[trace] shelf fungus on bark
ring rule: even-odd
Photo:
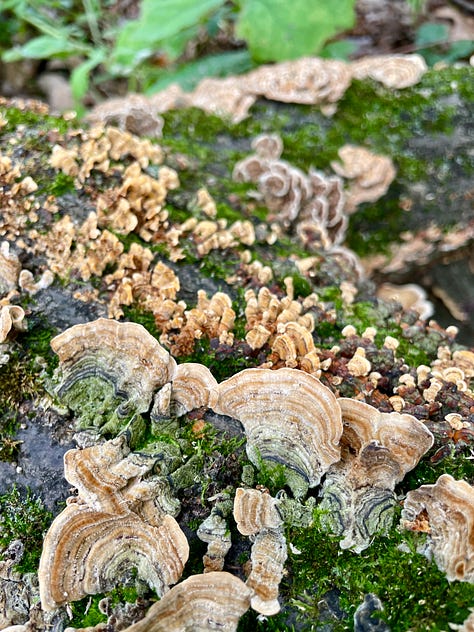
[[[204,571],[206,573],[223,570],[225,558],[232,544],[231,539],[230,530],[225,517],[219,508],[214,507],[210,514],[201,524],[197,530],[197,535],[200,540],[208,544],[206,553],[203,557]]]
[[[217,413],[237,419],[243,424],[247,440],[247,454],[254,465],[261,466],[262,460],[284,465],[287,483],[296,497],[304,497],[308,488],[316,486],[331,464],[340,459],[339,441],[342,431],[341,413],[334,394],[314,376],[295,369],[285,368],[276,370],[252,368],[243,370],[218,385],[212,394],[209,406]]]
[[[45,537],[38,573],[41,602],[44,610],[51,610],[67,602],[80,599],[89,594],[95,594],[109,590],[127,577],[133,567],[137,569],[139,578],[145,581],[161,596],[168,590],[169,585],[178,582],[189,554],[189,548],[186,537],[173,517],[165,515],[159,527],[147,524],[132,512],[116,515],[96,510],[86,505],[72,502],[56,517]]]
[[[115,430],[120,421],[130,419],[135,415],[147,411],[152,401],[153,393],[172,379],[176,369],[176,362],[151,334],[141,325],[134,323],[126,323],[100,318],[96,321],[73,326],[57,336],[51,342],[52,349],[58,354],[62,379],[57,393],[69,407],[80,416],[80,426],[96,425],[104,427],[105,422]]]
[[[359,79],[371,78],[382,83],[388,88],[401,89],[412,86],[418,83],[427,70],[427,66],[423,56],[416,54],[410,55],[388,55],[370,56],[364,57],[350,63],[349,67],[353,78]]]
[[[12,330],[25,331],[27,327],[25,319],[25,311],[21,306],[8,304],[0,307],[0,343],[4,343]]]
[[[278,613],[281,607],[278,600],[279,586],[284,573],[284,564],[287,558],[287,549],[286,540],[282,528],[264,529],[255,536],[251,551],[251,571],[245,584],[255,591],[251,598],[251,607],[262,615],[270,616]]]
[[[172,414],[179,417],[194,409],[208,406],[211,390],[217,386],[217,382],[207,367],[201,364],[192,362],[179,364],[173,377],[170,400],[170,409]]]
[[[351,180],[349,188],[346,193],[345,211],[352,214],[358,205],[364,202],[372,202],[377,200],[385,194],[396,175],[396,171],[391,159],[387,156],[376,155],[363,147],[352,145],[345,145],[339,149],[338,154],[341,162],[334,161],[330,164],[338,175]]]
[[[257,489],[237,488],[235,493],[233,513],[239,532],[245,535],[253,535],[266,528],[278,528],[283,524],[283,520],[278,510],[278,501],[269,494]]]
[[[246,586],[242,580],[227,572],[221,572],[215,571],[190,577],[174,587],[158,602],[151,606],[145,618],[126,629],[126,632],[205,632],[211,630],[220,630],[224,632],[232,632],[236,630],[240,617],[249,609],[252,590]]]
[[[442,474],[435,484],[424,485],[407,493],[402,512],[401,525],[408,530],[426,532],[428,539],[427,546],[423,547],[430,560],[432,555],[439,569],[445,573],[448,581],[456,580],[474,583],[474,488],[463,480],[457,480],[448,474]]]
[[[123,434],[115,439],[80,450],[76,449],[67,451],[64,456],[65,479],[78,489],[80,501],[99,511],[116,514],[132,511],[150,524],[159,526],[165,514],[176,515],[180,508],[180,503],[172,494],[167,476],[149,475],[161,455],[130,452]]]
[[[344,536],[340,543],[342,549],[348,548],[358,553],[367,548],[376,533],[387,531],[391,527],[396,499],[394,492],[395,485],[403,479],[406,473],[415,467],[421,457],[433,444],[433,436],[423,423],[411,415],[395,413],[382,413],[368,404],[348,398],[339,398],[338,402],[341,408],[344,430],[341,440],[341,461],[329,467],[321,493],[322,497],[320,508],[328,512],[322,516],[322,524],[335,534]]]
[[[10,249],[10,245],[8,241],[3,241],[0,245],[0,295],[16,289],[21,268],[21,264],[15,252]]]

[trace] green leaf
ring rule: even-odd
[[[72,71],[70,81],[73,96],[76,101],[79,101],[87,92],[89,85],[89,76],[91,71],[105,59],[106,55],[105,49],[98,49],[92,53],[90,58],[83,62]]]
[[[352,41],[346,40],[337,40],[339,41],[332,42],[324,46],[324,48],[318,53],[322,58],[348,60],[351,54],[355,52],[358,46]]]
[[[52,57],[60,55],[83,54],[87,49],[87,47],[64,38],[58,38],[47,35],[42,35],[30,40],[23,46],[14,48],[5,52],[2,57],[3,61],[8,62],[26,58],[41,59],[48,59]]]
[[[200,80],[206,77],[221,76],[242,73],[250,69],[253,65],[249,54],[246,50],[244,51],[229,52],[205,57],[197,61],[185,64],[172,71],[165,72],[157,81],[149,86],[146,90],[146,94],[152,95],[162,90],[172,83],[179,83],[182,88],[186,90],[192,90]]]
[[[326,40],[354,24],[354,0],[338,0],[336,9],[333,0],[242,0],[242,7],[237,24],[237,35],[247,41],[249,48],[254,59],[260,62],[293,59],[318,52]]]
[[[128,73],[141,61],[152,54],[156,50],[159,43],[180,33],[184,29],[196,25],[213,10],[224,4],[225,0],[164,0],[143,0],[139,19],[129,22],[121,31],[116,41],[115,48],[112,54],[113,58],[113,63],[121,67],[123,72]]]
[[[445,42],[448,38],[448,29],[447,25],[438,23],[431,23],[427,22],[420,26],[416,33],[415,42],[418,46],[432,45],[441,42]]]

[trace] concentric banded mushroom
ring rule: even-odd
[[[370,405],[348,398],[339,398],[338,402],[341,408],[344,430],[341,442],[341,461],[331,466],[327,474],[321,493],[323,498],[320,507],[329,511],[322,519],[323,523],[337,535],[345,535],[340,544],[341,548],[349,548],[359,553],[368,546],[376,533],[385,531],[391,526],[395,502],[394,487],[417,463],[421,457],[432,445],[434,438],[423,423],[409,414],[382,413]]]
[[[172,382],[171,399],[170,404],[172,415],[181,416],[194,409],[208,406],[211,389],[217,387],[217,382],[207,367],[198,363],[185,363],[178,365]]]
[[[331,464],[340,458],[339,441],[342,431],[341,413],[334,394],[313,376],[295,369],[284,368],[276,371],[268,369],[246,369],[219,384],[212,395],[210,405],[215,412],[235,418],[243,424],[247,440],[247,453],[251,461],[258,467],[262,460],[283,464],[286,468],[287,481],[296,497],[303,496],[309,487],[315,487]]]
[[[234,508],[233,513],[239,532],[245,535],[253,535],[266,528],[279,528],[283,523],[282,517],[278,511],[278,501],[269,494],[260,491],[256,489],[251,489],[237,488],[234,501]]]
[[[252,591],[238,578],[227,572],[210,572],[204,574],[191,576],[173,588],[158,602],[151,607],[144,619],[127,628],[125,632],[207,632],[211,630],[220,630],[224,632],[232,632],[236,630],[239,619],[249,608]]]
[[[133,513],[114,515],[98,511],[78,503],[70,503],[54,520],[45,538],[38,574],[42,607],[46,610],[51,610],[69,601],[80,599],[85,596],[109,590],[128,575],[131,568],[136,568],[140,578],[144,580],[161,595],[167,591],[169,585],[175,583],[180,577],[189,554],[189,547],[185,536],[175,519],[165,515],[159,528],[147,524]]]
[[[99,400],[103,399],[103,391],[109,389],[118,400],[123,400],[114,413],[121,419],[134,414],[147,411],[152,400],[153,392],[171,380],[176,370],[176,363],[168,353],[143,326],[133,323],[121,323],[111,320],[101,318],[92,322],[73,326],[53,339],[50,344],[59,357],[62,380],[58,390],[59,394],[71,408],[79,407],[82,411],[94,397]],[[100,405],[104,403],[98,401],[96,409],[90,413],[92,417],[101,415]]]
[[[251,559],[252,569],[246,583],[255,592],[251,599],[251,607],[262,615],[273,615],[279,612],[280,606],[278,599],[280,581],[283,577],[284,565],[287,558],[287,551],[286,540],[282,528],[277,529],[264,529],[255,536],[251,551]]]
[[[402,526],[413,531],[423,531],[429,534],[429,550],[432,554],[439,569],[445,572],[448,581],[458,580],[473,583],[474,579],[474,488],[463,480],[455,480],[451,475],[442,474],[434,485],[423,485],[415,490],[408,492],[402,512]]]

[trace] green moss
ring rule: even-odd
[[[115,436],[121,430],[125,428],[129,419],[118,419],[117,410],[125,401],[117,396],[113,383],[101,376],[87,376],[73,383],[60,396],[61,402],[68,406],[75,414],[77,427],[82,429],[89,428],[107,429],[108,433]]]
[[[5,108],[0,106],[0,114],[6,119],[7,123],[1,130],[0,133],[16,133],[19,126],[23,126],[31,128],[37,128],[43,130],[57,129],[60,133],[64,133],[71,127],[72,123],[63,119],[62,117],[56,117],[32,112],[26,109],[24,111],[14,107],[9,107]]]
[[[110,608],[122,603],[135,603],[137,599],[138,595],[136,587],[128,585],[123,585],[115,588],[109,592],[90,596],[71,603],[72,618],[70,625],[74,627],[91,627],[103,622],[107,622],[107,616],[102,613],[99,608],[99,603],[104,599],[109,599]]]
[[[388,537],[377,537],[371,546],[360,555],[340,550],[337,540],[321,532],[316,527],[304,530],[289,530],[288,540],[301,551],[301,556],[290,552],[289,561],[293,582],[289,589],[288,601],[298,608],[303,630],[312,630],[311,626],[318,617],[319,608],[318,604],[326,592],[335,588],[340,592],[340,604],[347,616],[333,629],[340,630],[347,629],[356,608],[363,600],[365,594],[373,592],[381,599],[385,609],[381,618],[387,621],[392,632],[404,632],[409,629],[415,632],[448,629],[448,622],[462,623],[474,598],[474,586],[464,583],[449,583],[436,566],[417,553],[413,534],[392,529]]]
[[[45,193],[56,196],[60,196],[65,194],[75,192],[74,178],[59,171],[51,184],[50,184],[49,188],[45,190]]]
[[[50,524],[52,519],[52,514],[43,506],[42,501],[29,490],[21,492],[15,485],[10,491],[0,496],[0,548],[3,549],[8,546],[10,542],[16,539],[21,540],[24,546],[23,556],[16,569],[21,572],[36,572],[41,554],[43,535]]]

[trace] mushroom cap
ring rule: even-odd
[[[256,535],[251,551],[252,570],[245,584],[254,590],[254,594],[251,599],[251,607],[261,614],[269,616],[279,613],[280,607],[278,599],[279,585],[283,575],[284,565],[287,558],[287,551],[286,540],[282,530],[278,529],[265,529]]]
[[[207,367],[201,364],[189,362],[178,365],[172,381],[171,398],[170,404],[172,412],[177,416],[181,416],[194,409],[208,406],[211,390],[217,386],[217,382]]]
[[[234,506],[233,513],[239,532],[244,535],[252,535],[266,528],[277,528],[283,524],[283,520],[278,510],[278,501],[269,494],[256,489],[251,489],[237,488],[234,500]]]
[[[432,445],[434,438],[423,423],[409,414],[382,413],[368,404],[349,398],[339,398],[338,402],[341,408],[344,429],[341,441],[342,460],[331,467],[326,476],[322,490],[320,508],[327,512],[322,518],[322,522],[329,531],[344,538],[339,542],[340,547],[359,553],[369,546],[375,534],[387,532],[391,528],[396,498],[394,492],[395,485],[416,465],[421,457]]]
[[[230,632],[236,630],[239,619],[249,608],[252,591],[237,577],[225,571],[214,571],[202,574],[193,575],[174,587],[156,603],[152,605],[144,619],[127,628],[127,632],[207,632],[214,629]]]
[[[252,368],[243,370],[218,385],[215,389],[209,405],[215,412],[235,418],[243,424],[247,440],[247,453],[251,462],[258,466],[262,459],[284,464],[296,477],[287,481],[294,493],[300,496],[306,492],[304,488],[316,486],[331,464],[340,459],[339,439],[342,433],[341,413],[334,394],[314,376],[298,370],[287,368],[276,370]],[[298,490],[297,478],[302,486]]]
[[[380,446],[388,450],[387,457],[396,462],[400,469],[400,476],[395,482],[401,480],[407,472],[414,468],[420,459],[429,449],[433,445],[434,437],[422,421],[409,414],[401,414],[396,412],[386,413],[381,412],[372,406],[363,402],[349,398],[338,398],[338,402],[341,409],[344,428],[342,442],[348,445],[360,455],[371,443],[375,442]],[[371,458],[367,458],[365,466],[368,467]]]
[[[41,603],[44,610],[51,610],[67,602],[79,599],[89,594],[95,594],[109,590],[135,566],[140,577],[146,581],[161,595],[179,579],[189,555],[188,542],[175,519],[166,515],[158,528],[144,522],[134,513],[115,515],[99,511],[78,503],[71,503],[56,517],[45,537],[38,573]]]
[[[417,84],[427,70],[427,66],[423,56],[416,54],[410,55],[385,55],[364,57],[352,62],[350,68],[353,77],[359,79],[370,78],[380,82],[390,88],[402,89]]]
[[[57,353],[62,371],[62,381],[58,391],[60,395],[66,394],[78,381],[88,377],[97,377],[113,384],[116,395],[127,400],[118,411],[119,416],[130,409],[138,413],[147,411],[151,402],[153,392],[171,380],[176,370],[176,362],[149,332],[142,325],[100,318],[91,322],[73,326],[51,340],[51,348]]]
[[[474,488],[463,480],[457,480],[448,474],[442,474],[433,485],[423,485],[417,489],[408,492],[404,504],[401,523],[405,528],[416,531],[427,530],[430,538],[430,547],[438,568],[446,573],[448,581],[458,580],[474,583]],[[426,528],[420,529],[420,518],[427,523]]]

